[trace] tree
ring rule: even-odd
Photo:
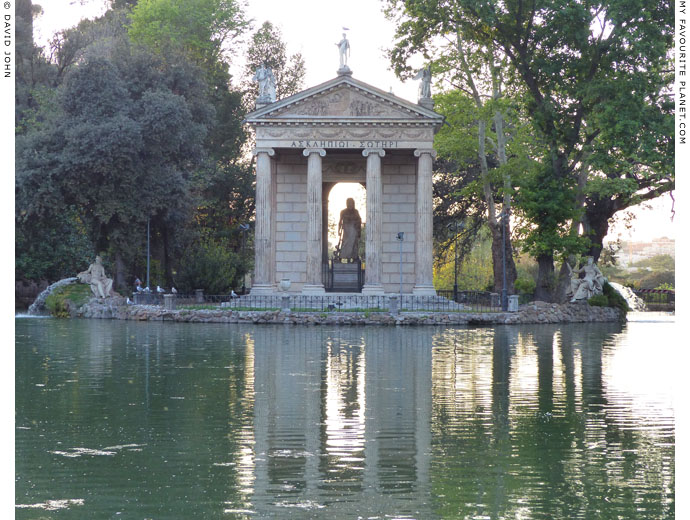
[[[212,115],[212,109],[204,99],[205,86],[196,68],[179,61],[174,71],[167,70],[162,60],[142,52],[131,53],[124,44],[115,57],[90,59],[68,74],[60,98],[61,116],[43,129],[17,139],[17,178],[19,221],[45,220],[70,208],[77,210],[97,252],[109,251],[115,260],[116,285],[124,284],[125,262],[139,248],[148,217],[164,235],[176,229],[171,224],[190,212],[189,177],[203,157],[203,143]]]
[[[304,61],[300,53],[293,54],[288,58],[286,51],[286,46],[282,39],[280,31],[267,20],[254,34],[247,52],[244,74],[245,78],[245,92],[246,106],[251,109],[255,100],[258,96],[258,85],[251,79],[256,71],[262,64],[271,69],[276,81],[276,99],[282,99],[299,92],[302,88],[305,71]]]
[[[15,92],[15,121],[17,133],[24,133],[31,127],[41,123],[39,114],[43,113],[42,107],[51,102],[53,81],[54,69],[44,55],[42,49],[35,45],[33,39],[33,19],[42,13],[41,7],[30,0],[19,0],[16,5],[16,38],[15,53],[16,57]]]
[[[140,0],[132,10],[129,34],[133,42],[143,45],[160,54],[172,57],[181,52],[195,63],[209,70],[225,63],[224,53],[228,45],[245,30],[248,24],[244,17],[241,4],[235,0]]]
[[[528,233],[526,244],[540,265],[536,297],[549,300],[554,287],[553,271],[554,255],[574,253],[584,246],[576,237],[582,222],[591,252],[601,251],[601,234],[616,211],[671,190],[674,185],[669,134],[664,134],[672,123],[668,93],[671,76],[670,51],[673,44],[673,10],[667,1],[641,0],[634,4],[620,0],[595,2],[542,0],[529,4],[491,0],[389,0],[389,7],[405,7],[406,18],[400,25],[399,32],[403,37],[395,48],[397,63],[405,63],[410,56],[424,47],[430,35],[461,32],[464,38],[478,44],[494,44],[508,58],[512,73],[524,96],[525,107],[544,146],[541,164],[528,183],[521,186],[520,205],[535,229]]]

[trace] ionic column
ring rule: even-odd
[[[384,291],[381,281],[382,269],[381,265],[382,257],[382,217],[383,211],[382,188],[381,158],[386,155],[384,149],[366,149],[361,153],[367,158],[366,181],[366,260],[365,281],[361,294],[374,295],[383,295]]]
[[[305,148],[302,154],[308,158],[307,173],[307,247],[306,282],[302,290],[302,294],[321,294],[325,293],[322,277],[322,195],[322,158],[327,154],[323,148]]]
[[[435,296],[436,292],[433,286],[433,253],[432,249],[433,239],[433,213],[432,202],[433,198],[432,183],[432,165],[436,152],[430,149],[416,149],[413,154],[418,158],[416,196],[415,250],[415,284],[412,294],[426,296]]]
[[[255,205],[256,209],[255,228],[255,257],[254,280],[251,290],[251,294],[272,294],[273,286],[271,282],[272,254],[271,232],[272,224],[271,181],[272,174],[271,156],[275,156],[275,151],[271,148],[255,148],[253,152],[256,157],[256,200]]]

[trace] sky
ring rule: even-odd
[[[378,0],[352,0],[326,3],[321,0],[248,0],[247,14],[257,28],[267,19],[281,30],[288,54],[301,53],[306,65],[305,89],[334,78],[340,61],[336,44],[342,37],[344,26],[348,29],[347,33],[351,48],[348,64],[355,78],[408,100],[416,103],[418,82],[412,80],[404,82],[398,80],[390,69],[384,50],[392,45],[394,30],[393,23],[387,20],[381,10],[382,3]],[[632,229],[626,228],[620,214],[610,231],[607,240],[625,240],[646,241],[661,237],[676,238],[677,223],[672,214],[673,201],[668,194],[641,208],[634,208],[630,211],[636,216]],[[105,0],[33,0],[42,6],[44,13],[35,21],[35,40],[44,45],[56,31],[75,25],[82,18],[92,18],[103,13],[106,8]],[[241,55],[237,55],[233,72],[237,77],[242,69]],[[423,63],[420,58],[413,66],[421,67]]]

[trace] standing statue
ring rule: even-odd
[[[580,269],[572,272],[571,284],[570,291],[573,295],[570,301],[573,302],[588,299],[595,295],[603,293],[603,287],[606,280],[602,273],[593,261],[593,257],[589,256],[586,264]],[[584,274],[583,278],[578,277],[580,274]]]
[[[431,99],[431,66],[429,65],[418,72],[414,79],[421,79],[418,92],[419,94],[419,99]]]
[[[350,262],[355,261],[359,259],[359,243],[361,235],[361,218],[355,207],[354,199],[348,198],[346,201],[346,209],[341,211],[338,226],[339,243],[336,249],[335,258],[341,261],[346,260]]]
[[[262,64],[256,71],[252,79],[258,83],[259,89],[258,97],[256,101],[259,103],[271,103],[276,101],[276,89],[275,78],[271,69],[265,66],[265,64]]]
[[[349,55],[350,50],[350,46],[349,42],[346,37],[346,33],[343,33],[343,37],[341,41],[335,44],[337,45],[339,50],[340,68],[339,70],[349,70],[349,67],[347,65],[347,59]]]
[[[87,270],[78,274],[77,277],[81,283],[89,284],[92,291],[95,296],[101,298],[105,298],[114,295],[112,288],[113,280],[107,277],[100,256],[96,256],[94,263],[91,264]]]

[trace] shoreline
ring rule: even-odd
[[[325,312],[286,312],[275,310],[248,310],[240,311],[220,308],[216,309],[195,310],[187,309],[166,310],[160,306],[136,305],[114,305],[103,300],[93,299],[72,314],[77,318],[111,319],[141,321],[161,321],[203,323],[241,323],[264,324],[323,325],[473,325],[485,326],[508,324],[573,323],[606,322],[625,322],[625,316],[616,308],[591,306],[585,303],[565,304],[534,302],[520,306],[518,312],[486,312],[482,313],[462,312],[403,311],[396,314],[388,312],[343,312],[339,311]]]

